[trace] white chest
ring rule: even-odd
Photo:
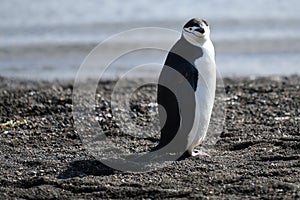
[[[215,71],[215,54],[214,47],[211,41],[207,41],[202,45],[200,46],[203,52],[203,56],[195,60],[195,63],[194,63],[196,67],[199,72],[203,72],[204,74],[209,72],[210,71]]]
[[[195,61],[195,67],[197,68],[198,72],[198,80],[196,93],[202,92],[206,89],[210,90],[214,92],[215,88],[216,80],[216,71],[215,56],[214,47],[211,41],[210,40],[206,42],[201,46],[203,52],[203,56],[196,60]]]
[[[198,71],[198,77],[196,93],[196,104],[195,117],[193,127],[189,135],[188,140],[188,145],[187,147],[189,151],[192,151],[195,146],[199,145],[204,138],[205,138],[209,123],[214,101],[216,84],[216,68],[214,54],[214,48],[212,43],[209,41],[201,46],[203,53],[202,57],[201,57],[195,61],[195,66]]]

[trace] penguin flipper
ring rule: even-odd
[[[160,124],[162,128],[161,131],[161,137],[158,146],[154,149],[159,149],[165,146],[171,142],[173,140],[177,133],[180,126],[180,115],[178,103],[177,99],[174,93],[169,89],[164,86],[160,85],[158,87],[158,95],[157,99],[160,106],[158,107],[159,117]]]

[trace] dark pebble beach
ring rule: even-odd
[[[119,171],[103,164],[87,151],[74,125],[72,97],[73,91],[73,81],[43,81],[13,80],[5,78],[0,78],[0,180],[0,199],[104,199],[109,198],[124,199],[135,198],[139,199],[160,198],[240,199],[300,199],[300,76],[284,77],[224,78],[224,92],[226,96],[221,99],[225,106],[224,122],[214,145],[210,147],[209,156],[192,157],[179,161],[174,161],[160,169],[137,173]],[[110,104],[110,95],[115,84],[114,80],[99,83],[96,97],[95,116],[107,137],[127,153],[147,152],[156,144],[159,138],[156,127],[152,126],[157,119],[157,108],[148,103],[155,103],[156,89],[154,85],[145,86],[133,94],[130,103],[131,112],[129,120],[136,122],[137,126],[127,127],[133,132],[140,132],[133,135],[121,130],[111,111]],[[120,91],[119,96],[125,95],[125,91]]]

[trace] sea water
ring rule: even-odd
[[[183,1],[163,0],[132,0],[128,1],[92,0],[87,1],[59,0],[44,1],[36,0],[1,0],[0,5],[0,76],[17,77],[33,79],[74,79],[80,66],[86,57],[95,46],[110,37],[121,32],[134,28],[151,27],[158,27],[170,29],[180,32],[184,23],[194,17],[203,17],[208,21],[211,27],[211,37],[215,45],[217,66],[223,76],[276,75],[283,75],[300,74],[300,0],[253,0],[249,1],[231,0],[191,0]],[[154,61],[163,64],[167,52],[155,51],[143,51],[133,55],[123,56],[121,60],[117,60],[108,74],[109,78],[116,78],[135,65]],[[145,42],[161,44],[166,43],[173,43],[177,40],[165,34],[150,35],[146,33],[135,36],[125,41],[116,41],[107,46],[107,55],[115,53],[120,45],[132,45]],[[99,72],[106,68],[100,59],[95,61],[94,66],[81,77],[94,78],[99,76]],[[135,75],[139,77],[151,75],[151,69]],[[154,72],[160,68],[153,68]]]

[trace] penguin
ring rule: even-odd
[[[161,136],[158,144],[152,151],[162,150],[166,153],[176,153],[180,155],[179,160],[183,159],[190,156],[207,155],[203,152],[195,150],[195,147],[201,144],[205,137],[207,132],[214,102],[216,83],[216,75],[215,52],[213,44],[210,38],[210,28],[206,20],[198,18],[193,18],[186,23],[183,27],[181,37],[173,46],[168,53],[163,67],[159,75],[157,93],[158,112],[161,129]]]

